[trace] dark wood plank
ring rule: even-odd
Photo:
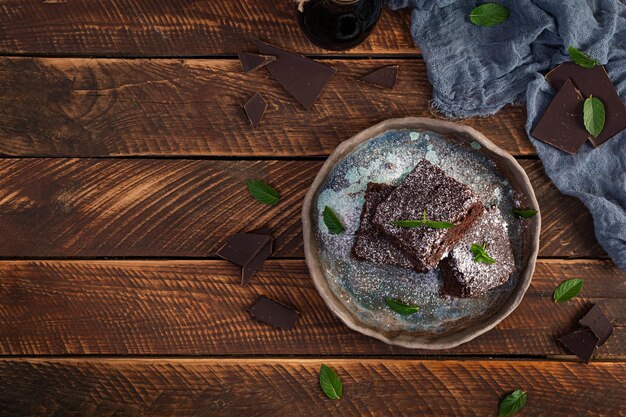
[[[626,276],[607,261],[539,261],[531,286],[519,308],[493,330],[466,344],[447,351],[419,351],[393,347],[350,330],[330,312],[314,287],[303,260],[268,260],[248,288],[239,286],[239,268],[223,261],[1,261],[0,269],[0,355],[114,354],[119,355],[381,355],[409,354],[476,355],[567,355],[556,339],[571,329],[592,303],[600,304],[615,326],[615,333],[596,353],[596,359],[626,357],[626,290],[624,283]],[[289,331],[278,330],[253,320],[245,310],[260,295],[265,295],[296,307],[302,313],[295,327]],[[553,290],[563,279],[581,277],[586,281],[581,296],[567,303],[555,304],[552,299]]]
[[[327,155],[341,142],[369,126],[388,118],[431,115],[428,107],[431,94],[424,62],[420,60],[329,60],[338,70],[311,111],[306,111],[263,70],[244,75],[237,60],[153,60],[0,58],[0,154],[19,156],[116,156],[139,155],[280,156],[310,156]],[[497,144],[515,155],[534,155],[535,151],[524,132],[525,112],[521,107],[508,107],[492,117],[472,119],[465,122],[482,132]],[[395,90],[390,92],[356,81],[359,76],[387,64],[400,64],[399,82]],[[261,126],[255,130],[251,129],[241,107],[255,91],[260,91],[268,102],[269,107]]]
[[[83,360],[61,359],[1,359],[0,364],[0,401],[5,415],[127,415],[164,416],[168,415],[193,416],[341,416],[377,416],[388,415],[435,416],[496,416],[500,399],[518,387],[528,392],[526,407],[516,415],[541,417],[572,416],[624,416],[623,399],[626,394],[626,363],[598,363],[587,366],[574,363],[546,361],[489,361],[485,360],[447,361],[426,360],[418,361],[372,359],[363,361],[335,359],[323,361],[337,371],[344,384],[344,397],[337,402],[326,398],[319,387],[318,374],[322,361],[315,359],[260,360],[240,359],[160,359],[156,360],[126,359],[95,359]]]
[[[295,1],[253,0],[238,2],[227,0],[198,1],[192,0],[107,0],[103,1],[89,0],[4,0],[0,9],[0,54],[49,54],[107,56],[202,56],[226,54],[232,55],[251,46],[250,37],[273,41],[280,40],[280,44],[303,53],[318,54],[325,52],[308,42],[295,19]],[[385,10],[377,28],[365,43],[346,53],[351,54],[415,54],[419,52],[410,38],[408,10],[395,13]]]
[[[0,159],[0,257],[211,257],[228,236],[240,231],[269,226],[277,240],[274,255],[280,257],[303,257],[300,217],[301,205],[307,189],[321,165],[322,161],[241,161],[126,159],[29,159]],[[523,160],[523,164],[535,185],[543,217],[543,224],[541,256],[576,257],[606,256],[595,240],[590,215],[579,200],[561,195],[544,175],[539,162]],[[280,204],[274,208],[260,204],[250,197],[243,183],[249,178],[262,178],[275,186],[282,196]]]

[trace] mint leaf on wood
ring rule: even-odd
[[[343,392],[343,386],[341,381],[335,372],[325,364],[322,364],[320,369],[319,376],[319,382],[322,389],[326,396],[331,399],[341,399]]]
[[[471,252],[473,253],[475,262],[480,263],[491,264],[496,263],[496,260],[494,259],[486,253],[486,242],[481,245],[474,243],[471,246]]]
[[[407,228],[414,228],[424,226],[435,229],[444,229],[456,226],[452,223],[440,221],[435,221],[427,219],[427,213],[425,209],[423,213],[423,218],[419,220],[398,220],[391,223],[397,226]]]
[[[556,289],[554,293],[554,299],[555,303],[567,301],[575,297],[579,294],[582,289],[583,285],[583,279],[570,279],[561,283]]]
[[[498,25],[507,20],[509,16],[509,12],[507,8],[497,3],[485,3],[474,8],[469,15],[470,20],[475,26],[489,27]]]
[[[326,206],[323,212],[323,220],[326,226],[331,234],[341,234],[345,229],[338,217],[336,215],[330,207]]]
[[[583,119],[585,128],[592,136],[597,137],[601,132],[604,127],[605,121],[605,109],[602,101],[595,97],[591,96],[585,100],[583,110]]]
[[[250,194],[258,201],[264,204],[274,206],[278,204],[280,197],[278,192],[264,181],[255,179],[250,179],[246,181],[247,188]]]
[[[399,314],[404,315],[408,315],[416,313],[419,309],[419,307],[415,305],[408,305],[397,299],[386,297],[385,301],[389,308]]]
[[[599,64],[595,59],[589,57],[589,56],[570,45],[568,48],[568,53],[573,62],[578,65],[585,68],[592,68]]]
[[[515,215],[521,218],[530,218],[535,216],[538,212],[537,210],[531,209],[514,209],[513,212]]]
[[[499,405],[499,410],[498,417],[503,417],[512,415],[519,411],[526,404],[528,396],[524,391],[518,389],[504,398]]]

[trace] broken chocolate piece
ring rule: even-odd
[[[272,253],[273,246],[273,242],[271,238],[266,244],[247,264],[242,266],[241,285],[246,287],[257,270]]]
[[[568,79],[549,104],[541,118],[531,132],[531,135],[537,139],[547,143],[571,154],[576,153],[589,136],[584,127],[583,120],[583,98],[580,93]]]
[[[374,215],[373,223],[397,244],[411,260],[416,271],[421,272],[429,270],[437,265],[444,253],[461,239],[465,232],[482,213],[484,209],[482,204],[470,188],[450,177],[442,170],[423,158],[400,185],[391,192],[388,198],[379,204]],[[444,229],[435,229],[424,226],[413,228],[403,228],[392,223],[401,220],[422,220],[424,210],[430,220],[453,223],[455,227]]]
[[[246,52],[239,52],[238,54],[241,65],[244,72],[248,73],[258,69],[276,60],[276,57],[271,55],[265,55],[257,54]]]
[[[265,234],[247,233],[236,233],[217,251],[217,255],[222,258],[242,267],[242,278],[241,285],[247,285],[255,272],[267,258],[271,255],[273,242],[271,236]]]
[[[250,123],[253,128],[257,128],[261,121],[267,108],[267,104],[263,97],[260,93],[257,92],[245,103],[244,108],[246,115]]]
[[[447,257],[442,259],[439,265],[443,282],[443,293],[458,297],[476,297],[507,282],[515,269],[514,259],[505,221],[497,207],[491,207],[471,226],[458,244],[451,249]],[[491,264],[476,262],[470,246],[475,243],[479,245],[486,244],[486,251],[496,262]]]
[[[579,358],[585,363],[589,363],[598,342],[597,336],[588,328],[582,328],[574,331],[560,338],[559,340],[568,350]]]
[[[411,268],[412,264],[409,258],[387,237],[377,228],[372,224],[372,220],[376,211],[378,204],[389,196],[389,194],[396,188],[390,185],[373,183],[369,183],[365,195],[365,201],[362,209],[360,226],[357,232],[353,248],[353,253],[356,258],[373,262],[379,264],[390,264],[405,268]]]
[[[333,67],[323,64],[307,58],[275,47],[255,39],[255,43],[262,54],[273,55],[279,59],[266,65],[269,72],[305,109],[310,110],[325,86],[336,71]]]
[[[613,332],[613,327],[609,319],[605,315],[599,305],[594,305],[590,310],[579,322],[580,325],[588,327],[598,338],[598,346],[601,346],[610,336]]]
[[[398,71],[398,66],[396,65],[394,66],[389,66],[378,69],[360,78],[361,81],[383,88],[389,89],[393,89],[396,83]]]
[[[584,68],[569,61],[558,66],[546,75],[546,79],[555,90],[559,91],[568,79],[572,82],[575,87],[579,90],[584,98],[591,96],[599,98],[604,105],[606,114],[604,127],[600,134],[596,137],[590,136],[589,139],[595,147],[600,145],[626,128],[626,106],[619,96],[615,87],[603,66],[596,66],[592,68]]]
[[[281,329],[291,329],[295,324],[300,313],[296,310],[264,296],[260,296],[252,306],[248,307],[247,311],[256,319],[262,322]]]

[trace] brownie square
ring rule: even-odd
[[[409,258],[386,236],[377,228],[373,225],[372,221],[377,207],[396,187],[384,184],[373,183],[369,183],[365,195],[365,200],[361,215],[361,219],[360,226],[356,234],[355,242],[353,248],[353,253],[356,258],[373,262],[379,264],[389,264],[405,268],[412,268],[412,264]]]
[[[476,297],[507,282],[516,267],[507,230],[507,225],[500,212],[496,207],[492,207],[483,214],[470,228],[458,244],[451,249],[447,257],[443,258],[439,264],[441,271],[443,283],[443,294],[459,297]],[[496,262],[492,264],[474,262],[474,255],[471,250],[473,242],[479,245],[486,244],[486,253],[493,258]]]
[[[482,213],[484,209],[482,204],[470,188],[448,176],[444,171],[425,160],[420,160],[414,169],[397,188],[393,190],[387,198],[378,205],[373,221],[374,225],[394,241],[411,260],[416,271],[423,272],[429,270],[436,266],[445,252],[459,240],[471,225]],[[413,228],[405,228],[394,225],[395,220],[421,220],[425,209],[429,220],[454,223],[455,227],[444,229],[435,229],[424,226]]]

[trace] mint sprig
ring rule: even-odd
[[[274,206],[278,204],[280,197],[278,192],[264,181],[255,179],[250,179],[246,181],[246,185],[249,192],[256,200],[264,204]]]
[[[470,12],[469,17],[470,21],[476,26],[489,27],[499,25],[508,19],[509,15],[509,10],[505,7],[496,3],[485,3],[476,7]]]
[[[340,220],[333,211],[330,207],[326,206],[323,212],[323,219],[324,223],[328,229],[331,234],[339,234],[343,233],[345,229]]]
[[[531,209],[514,209],[513,212],[515,215],[521,218],[530,218],[535,216],[538,212],[537,210]]]
[[[567,301],[575,297],[579,294],[582,289],[583,285],[583,279],[578,279],[576,278],[567,280],[561,283],[556,289],[553,296],[555,303]]]
[[[478,263],[493,264],[497,261],[486,253],[486,242],[481,245],[474,243],[471,246],[471,251],[474,256],[474,261]]]
[[[325,394],[328,398],[337,400],[341,398],[343,394],[343,386],[341,381],[335,372],[325,364],[322,364],[320,369],[319,376],[319,382],[322,389]]]
[[[590,57],[584,53],[574,47],[570,45],[568,48],[568,53],[573,62],[578,65],[585,68],[592,68],[599,64],[598,61]]]
[[[410,305],[403,302],[397,299],[386,297],[385,300],[386,303],[389,308],[399,314],[404,315],[408,315],[416,313],[419,309],[419,306],[415,305]]]
[[[425,209],[423,212],[423,218],[420,220],[400,220],[392,222],[394,225],[405,228],[415,228],[419,227],[424,226],[434,229],[445,229],[455,227],[455,224],[447,222],[429,220],[427,217],[427,212]]]
[[[518,389],[512,393],[507,396],[500,402],[499,407],[498,417],[505,417],[514,414],[524,407],[527,401],[528,395],[522,390]]]
[[[602,101],[595,97],[591,96],[585,100],[583,108],[583,121],[586,129],[593,137],[597,137],[603,129],[605,124],[605,109]]]

